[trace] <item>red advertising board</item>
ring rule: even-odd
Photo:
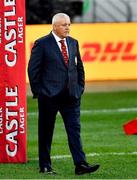
[[[1,0],[0,3],[0,163],[23,163],[27,161],[26,152],[26,86],[26,74],[25,69],[26,65],[25,60],[25,0]]]

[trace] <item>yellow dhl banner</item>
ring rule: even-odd
[[[78,39],[80,47],[81,56],[84,64],[85,69],[86,81],[99,80],[117,80],[137,79],[137,23],[99,23],[95,24],[72,24],[71,29],[70,36],[74,37],[74,38]],[[29,58],[31,49],[33,44],[36,39],[47,34],[51,32],[52,26],[50,25],[26,25],[26,51],[27,65]],[[28,83],[28,78],[27,81]]]

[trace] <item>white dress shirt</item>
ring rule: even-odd
[[[67,54],[69,58],[68,48],[67,41],[66,43],[66,38],[62,39],[59,37],[52,31],[52,33],[61,51],[61,43],[58,41],[63,40],[64,40],[65,46],[66,44]]]

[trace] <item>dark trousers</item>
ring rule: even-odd
[[[45,167],[50,168],[51,166],[51,160],[50,156],[51,146],[53,134],[54,126],[56,118],[57,112],[59,111],[63,119],[65,127],[67,134],[69,147],[73,158],[74,164],[77,164],[83,161],[85,161],[85,155],[82,149],[82,147],[80,135],[80,99],[77,99],[70,97],[68,91],[64,91],[58,95],[54,97],[48,97],[44,95],[39,95],[38,100],[39,115],[38,126],[38,133],[39,153],[39,164],[40,168],[44,168]]]

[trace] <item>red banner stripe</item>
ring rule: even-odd
[[[26,148],[26,88],[25,65],[26,67],[25,58],[25,0],[15,1],[17,0],[1,0],[0,3],[0,63],[0,162],[9,163],[11,162],[22,163],[27,161]]]

